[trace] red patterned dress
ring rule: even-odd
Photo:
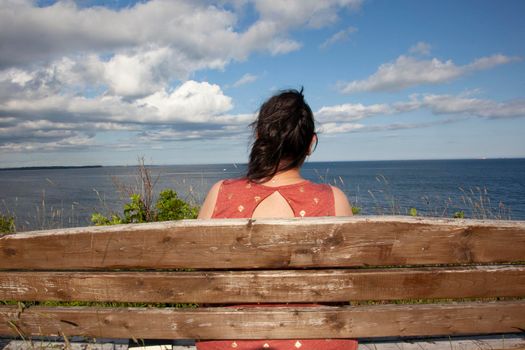
[[[245,179],[234,179],[232,180],[224,180],[220,187],[212,218],[250,218],[258,205],[261,202],[276,191],[288,202],[296,217],[335,216],[334,196],[330,185],[312,183],[306,180],[295,184],[273,187],[263,185],[250,182]]]
[[[273,187],[252,183],[245,179],[233,179],[231,180],[224,180],[220,187],[212,218],[250,218],[258,204],[276,191],[288,202],[296,217],[335,216],[334,196],[330,185],[316,184],[309,181],[303,181],[295,184]],[[348,339],[287,339],[285,340],[236,340],[202,341],[196,343],[198,350],[222,350],[226,349],[247,350],[282,350],[286,349],[301,350],[357,350],[357,341]]]

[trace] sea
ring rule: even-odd
[[[429,160],[310,162],[303,166],[302,173],[305,178],[316,182],[332,184],[342,189],[359,215],[409,215],[443,217],[463,216],[467,218],[525,220],[525,159],[470,159],[466,160]],[[129,201],[129,192],[141,191],[137,166],[105,166],[89,168],[19,169],[0,170],[0,214],[15,217],[17,231],[83,226],[91,225],[91,215],[96,212],[106,215],[122,212],[123,205]],[[201,204],[210,187],[219,179],[240,177],[244,174],[246,164],[221,164],[148,166],[155,195],[167,188],[175,190],[181,198],[195,205]]]

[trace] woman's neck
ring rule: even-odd
[[[288,170],[279,172],[274,175],[270,180],[264,183],[264,185],[273,186],[278,186],[294,184],[305,180],[301,175],[299,168],[294,168]]]

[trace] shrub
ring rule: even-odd
[[[465,215],[463,210],[459,211],[456,211],[453,216],[453,218],[457,218],[461,219],[465,218]]]
[[[123,216],[116,214],[112,214],[108,217],[100,213],[93,213],[91,219],[92,223],[98,226],[105,225],[110,225],[159,221],[190,219],[194,219],[197,217],[199,208],[192,206],[177,196],[176,192],[171,189],[166,189],[161,192],[153,210],[148,209],[141,195],[135,193],[130,196],[130,202],[124,205]]]
[[[160,176],[153,176],[150,169],[144,163],[144,158],[139,156],[138,161],[137,171],[135,175],[135,185],[131,184],[122,183],[115,178],[113,180],[118,191],[126,196],[130,201],[124,205],[122,216],[113,213],[107,216],[97,212],[93,213],[91,217],[91,222],[96,226],[137,223],[189,219],[195,219],[198,214],[199,208],[179,198],[174,190],[170,189],[165,189],[161,191],[155,203],[154,202],[155,193],[154,189]]]
[[[13,217],[7,216],[0,214],[0,235],[5,234],[14,233],[16,228],[15,227],[15,222]]]
[[[198,212],[199,207],[192,206],[183,200],[178,197],[176,192],[170,189],[166,189],[161,192],[158,199],[156,203],[156,221],[180,220],[183,219],[193,219],[197,218]]]

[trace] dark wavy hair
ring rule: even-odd
[[[270,98],[261,106],[257,119],[251,124],[255,138],[251,149],[246,177],[252,182],[261,183],[269,180],[278,172],[301,166],[309,153],[312,140],[315,134],[315,121],[311,109],[304,99],[302,87],[301,90],[285,90]]]

